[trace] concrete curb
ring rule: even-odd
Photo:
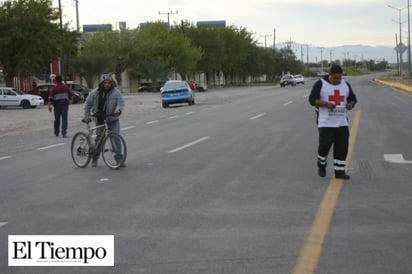
[[[407,85],[395,82],[386,81],[379,79],[374,79],[375,82],[385,85],[400,89],[405,91],[412,92],[412,86]]]

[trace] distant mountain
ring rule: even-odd
[[[350,58],[347,59],[358,60],[374,60],[377,62],[383,61],[387,61],[390,63],[397,63],[397,55],[396,51],[394,47],[380,46],[353,45],[352,45],[347,45],[331,48],[330,48],[338,53],[336,58],[342,59],[345,55]],[[339,58],[339,52],[342,56]],[[404,55],[406,59],[406,54],[404,54]],[[331,53],[334,55],[334,52]]]
[[[290,46],[299,60],[303,60],[303,62],[307,62],[307,56],[309,56],[309,62],[319,62],[321,59],[330,61],[332,58],[332,61],[337,60],[337,59],[342,60],[347,59],[360,61],[363,60],[374,60],[375,62],[379,62],[384,60],[390,63],[397,63],[397,55],[394,47],[384,46],[351,45],[346,45],[335,47],[314,47],[298,44],[297,43]],[[403,56],[404,61],[406,62],[407,54],[406,51]],[[285,47],[285,44],[278,44],[277,48]]]

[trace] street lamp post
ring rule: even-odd
[[[402,30],[401,11],[406,8],[409,8],[409,4],[408,2],[408,6],[403,8],[397,8],[390,5],[386,5],[389,7],[398,11],[399,21],[398,20],[399,26],[399,43],[397,47],[397,51],[399,52],[399,71],[401,79],[402,79],[402,68],[403,64],[402,51]],[[410,55],[410,43],[408,43],[408,51],[409,57]],[[409,28],[409,21],[408,23],[408,30]],[[410,60],[409,62],[409,67],[410,65]],[[410,57],[407,59],[409,60]],[[409,17],[409,12],[408,15]]]

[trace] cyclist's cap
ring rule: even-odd
[[[108,80],[112,82],[113,82],[113,80],[110,74],[102,74],[100,78],[100,83],[102,83],[107,80]]]

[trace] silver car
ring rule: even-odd
[[[296,84],[304,84],[304,76],[301,74],[295,74],[294,77]]]

